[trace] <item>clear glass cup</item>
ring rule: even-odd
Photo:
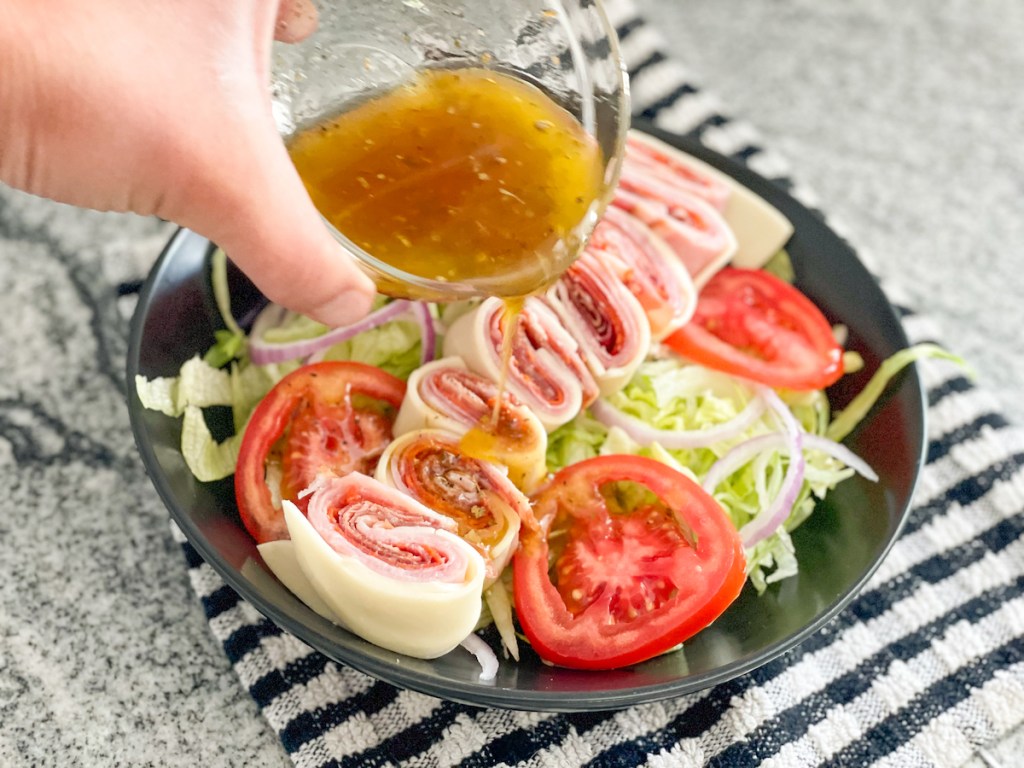
[[[573,235],[581,244],[595,226],[617,183],[629,118],[628,86],[615,32],[598,0],[368,0],[318,3],[320,18],[317,31],[309,39],[294,45],[275,44],[271,86],[276,124],[286,143],[300,130],[335,116],[361,101],[409,81],[417,71],[430,67],[480,67],[519,77],[539,88],[576,118],[601,149],[603,172],[602,192],[591,202]],[[384,293],[394,296],[446,301],[489,295],[504,295],[500,279],[493,277],[440,281],[401,271],[358,246],[324,219],[331,232]],[[579,253],[576,248],[555,271],[562,272]]]

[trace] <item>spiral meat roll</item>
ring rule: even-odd
[[[720,213],[725,213],[731,197],[731,187],[725,178],[700,161],[635,131],[630,131],[626,144],[626,161],[641,179],[648,180],[644,186],[652,190],[682,190],[705,200]]]
[[[529,297],[525,301],[513,334],[506,387],[521,402],[533,411],[544,426],[549,431],[569,421],[598,397],[598,385],[582,360],[578,343],[565,328],[556,313],[537,297]],[[460,356],[469,369],[496,382],[501,382],[503,341],[509,323],[504,304],[500,299],[490,298],[456,320],[446,333],[444,343],[444,356]]]
[[[619,278],[637,299],[645,312],[653,341],[659,341],[689,321],[696,307],[697,293],[691,277],[665,242],[642,222],[619,208],[609,206],[592,234],[585,252],[599,259],[605,267]]]
[[[470,371],[460,357],[447,357],[420,367],[409,378],[406,393],[394,425],[394,435],[399,436],[411,431],[425,429],[441,429],[460,437],[461,449],[472,456],[502,465],[507,468],[509,478],[517,488],[527,493],[533,492],[546,475],[547,433],[535,414],[508,391],[499,394],[499,386],[495,381]]]
[[[606,396],[620,390],[629,380],[646,355],[650,345],[650,326],[643,308],[623,282],[596,256],[585,252],[547,292],[545,298],[561,319],[571,335],[578,340],[583,358],[598,384],[601,394]]]
[[[532,516],[528,500],[496,465],[468,455],[460,448],[458,437],[440,430],[420,430],[407,433],[393,441],[385,451],[376,471],[376,478],[455,522],[458,535],[480,553],[486,564],[485,587],[498,578],[516,549],[521,521]]]
[[[760,268],[783,247],[793,234],[793,226],[781,212],[753,191],[707,163],[655,138],[637,131],[630,131],[626,145],[626,164],[630,169],[630,183],[636,184],[647,179],[647,186],[676,188],[701,197],[722,214],[736,241],[736,250],[730,262],[736,267]]]
[[[284,501],[285,517],[298,565],[315,592],[346,627],[363,638],[389,650],[421,658],[435,658],[455,648],[471,633],[479,617],[486,565],[479,551],[459,536],[456,522],[398,491],[364,475],[355,473],[342,477],[323,478],[314,485],[305,517],[293,503]]]

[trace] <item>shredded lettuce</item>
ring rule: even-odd
[[[786,250],[781,249],[761,268],[771,274],[788,283],[793,283],[795,279],[795,272],[792,263],[791,258]]]
[[[735,418],[755,395],[752,387],[739,379],[673,358],[643,362],[634,378],[622,391],[607,398],[611,405],[657,428],[669,430],[694,430],[711,427]],[[668,449],[659,444],[640,445],[618,427],[609,428],[586,413],[550,434],[547,458],[552,471],[592,456],[619,453],[644,455],[666,464],[701,482],[713,464],[735,444],[777,429],[773,416],[768,412],[743,434],[707,447],[691,449]],[[816,501],[853,472],[843,464],[816,451],[806,451],[805,483],[784,528],[747,551],[747,568],[752,584],[761,592],[770,583],[795,573],[796,563],[788,533],[804,521],[813,509]],[[742,528],[777,496],[790,459],[781,451],[769,451],[758,456],[720,483],[713,494],[737,528]],[[784,393],[783,397],[805,430],[823,435],[829,423],[829,404],[823,392]]]
[[[187,406],[207,407],[232,404],[231,380],[228,372],[211,366],[197,356],[190,359],[183,364],[177,377],[158,377],[150,380],[142,376],[136,376],[136,389],[140,400],[144,407],[162,412],[173,417],[182,416]]]
[[[230,369],[229,379],[231,390],[231,402],[233,421],[236,432],[241,432],[253,410],[258,403],[283,376],[279,366],[265,366],[233,364]]]
[[[184,409],[181,440],[181,447],[184,459],[191,472],[200,482],[209,482],[222,479],[234,473],[242,436],[242,431],[219,443],[215,440],[206,424],[202,409],[190,404]]]
[[[324,355],[325,360],[350,360],[375,366],[399,378],[407,379],[420,364],[421,354],[421,335],[419,325],[412,321],[396,320],[365,332],[329,348]]]
[[[217,307],[226,328],[215,331],[215,343],[204,355],[204,361],[214,367],[218,368],[243,355],[246,350],[246,336],[233,316],[227,274],[227,257],[223,249],[217,248],[211,256],[211,283]]]

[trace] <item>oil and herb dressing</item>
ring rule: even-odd
[[[334,227],[375,258],[409,274],[444,283],[469,282],[482,294],[506,297],[525,296],[551,283],[575,259],[585,233],[580,230],[589,208],[604,190],[601,148],[573,116],[535,86],[503,73],[472,68],[423,70],[411,81],[298,133],[289,144],[290,155],[316,207]]]
[[[546,289],[576,258],[586,235],[588,211],[604,190],[604,162],[599,146],[574,117],[534,85],[495,71],[470,68],[421,70],[412,81],[298,133],[289,144],[290,156],[317,209],[339,232],[375,258],[407,274],[437,282],[470,284],[480,294],[505,298],[502,374],[491,423],[472,430],[465,441],[468,454],[489,458],[500,449],[496,428],[519,316],[526,296]],[[381,289],[417,298],[416,286],[385,283]]]

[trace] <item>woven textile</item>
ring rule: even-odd
[[[750,674],[702,693],[620,711],[566,715],[477,709],[394,688],[331,661],[279,629],[238,598],[184,541],[192,582],[233,666],[297,765],[625,766],[746,765],[790,766],[843,765],[956,766],[970,758],[976,748],[1003,736],[1024,718],[1024,431],[1006,424],[989,397],[948,364],[919,363],[929,402],[927,462],[904,533],[865,590],[839,617],[803,645]],[[762,147],[750,126],[727,119],[714,97],[689,83],[685,68],[666,53],[656,31],[642,22],[628,2],[608,3],[631,74],[634,111],[664,130],[695,137],[710,148],[741,161],[812,206],[813,198],[789,177],[784,161]],[[912,342],[934,340],[929,321],[902,305],[894,286],[882,285],[898,307]]]

